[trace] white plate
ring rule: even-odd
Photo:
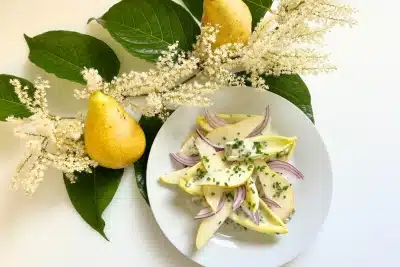
[[[305,181],[294,181],[293,186],[295,194],[295,205],[296,213],[288,224],[289,234],[277,236],[270,236],[251,231],[235,230],[229,226],[222,226],[217,233],[202,250],[196,252],[195,243],[198,226],[201,221],[192,219],[198,210],[191,202],[191,197],[177,187],[165,185],[159,182],[159,176],[177,169],[175,164],[171,159],[168,153],[178,151],[189,131],[195,127],[195,117],[205,111],[201,108],[180,108],[173,113],[160,130],[152,146],[149,158],[147,172],[147,187],[149,199],[154,216],[163,232],[173,245],[182,253],[194,261],[205,266],[226,266],[233,267],[246,265],[251,266],[280,266],[292,260],[308,246],[314,239],[319,231],[328,212],[332,193],[332,173],[328,153],[322,140],[315,127],[305,115],[295,106],[283,98],[272,93],[251,88],[234,88],[230,87],[218,92],[213,98],[215,104],[211,109],[218,112],[231,113],[262,114],[267,104],[271,107],[272,126],[280,135],[289,136],[297,136],[298,140],[293,159],[296,166],[305,174]]]

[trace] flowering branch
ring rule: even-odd
[[[29,95],[29,90],[28,86],[22,87],[20,81],[16,79],[10,81],[21,103],[25,104],[34,115],[26,119],[22,119],[8,116],[7,121],[15,124],[14,134],[23,139],[29,139],[26,144],[28,150],[24,159],[19,165],[12,181],[15,188],[23,187],[27,195],[32,195],[36,190],[40,183],[43,179],[45,170],[50,166],[54,167],[64,172],[69,179],[73,182],[74,178],[73,172],[91,172],[90,167],[94,167],[98,164],[91,160],[86,154],[82,137],[84,124],[82,119],[78,116],[72,119],[66,118],[62,118],[49,114],[47,104],[46,89],[50,89],[49,82],[44,80],[39,77],[34,83],[35,91],[33,96]]]
[[[116,99],[119,103],[125,103],[148,116],[159,116],[166,119],[168,106],[208,106],[212,104],[209,96],[221,88],[227,86],[241,86],[245,84],[244,78],[235,74],[239,70],[245,70],[253,87],[269,89],[261,75],[304,74],[313,74],[330,71],[336,69],[328,62],[328,55],[319,52],[317,48],[322,42],[324,34],[335,26],[354,25],[355,21],[352,17],[354,10],[348,6],[338,4],[333,0],[282,0],[267,13],[257,26],[246,44],[228,44],[215,48],[216,39],[219,30],[219,26],[203,25],[192,52],[179,51],[177,42],[169,47],[158,60],[154,68],[146,72],[130,72],[114,78],[111,82],[105,82],[95,69],[83,69],[82,74],[87,83],[87,87],[74,91],[75,98],[86,99],[95,91],[100,90]],[[17,79],[11,82],[19,99],[34,115],[27,119],[21,119],[10,117],[7,120],[15,124],[15,134],[22,138],[31,138],[27,143],[28,153],[17,169],[13,182],[15,187],[22,186],[28,195],[32,195],[39,185],[48,166],[52,166],[64,172],[72,183],[75,179],[74,172],[88,172],[98,164],[87,156],[82,136],[84,124],[82,117],[70,118],[62,118],[49,114],[47,107],[46,89],[50,87],[48,82],[38,78],[34,85],[36,89],[33,95],[29,95],[27,86],[23,88]],[[142,105],[135,105],[130,98],[146,95],[146,103]]]

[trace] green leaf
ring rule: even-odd
[[[261,19],[262,18],[263,18],[265,14],[270,8],[273,2],[273,0],[244,0],[244,1],[247,5],[249,8],[252,15],[252,20],[253,28],[256,27],[256,26]]]
[[[156,117],[150,117],[142,116],[139,123],[143,130],[145,134],[146,138],[146,148],[144,153],[142,157],[136,162],[135,162],[134,166],[136,177],[137,184],[140,192],[144,198],[147,203],[149,204],[146,181],[146,176],[147,164],[150,151],[151,147],[156,136],[158,132],[163,124],[163,122],[160,118]],[[173,112],[169,110],[170,114]]]
[[[114,39],[118,42],[130,53],[140,58],[155,62],[164,50],[165,52],[169,46],[179,40],[179,48],[183,50],[191,50],[197,36],[200,32],[199,26],[193,17],[180,5],[169,0],[123,0],[112,7],[100,18],[95,20],[99,23],[109,32]]]
[[[192,14],[194,16],[200,21],[201,21],[203,10],[203,0],[182,0],[182,1]]]
[[[76,173],[77,179],[76,183],[72,183],[64,176],[64,181],[70,199],[75,209],[86,222],[95,230],[99,233],[107,240],[108,239],[104,232],[105,223],[101,216],[113,198],[117,190],[124,171],[123,169],[114,170],[101,167],[96,167],[98,168],[92,169],[93,173],[88,173],[84,172],[80,173]]]
[[[298,74],[293,75],[288,75],[272,76],[260,75],[266,82],[269,87],[269,91],[278,95],[286,99],[296,106],[306,114],[310,120],[314,123],[314,119],[310,93],[307,86]],[[240,72],[236,75],[243,76],[249,79],[249,75],[244,72]],[[250,82],[246,80],[246,86],[251,86]]]
[[[31,38],[26,35],[24,35],[30,50],[29,57],[30,61],[46,71],[55,74],[57,77],[77,82],[82,84],[86,84],[81,73],[84,67],[97,69],[99,73],[105,80],[110,81],[119,73],[120,63],[115,53],[106,43],[91,36],[69,31],[50,31]]]
[[[22,118],[31,116],[32,114],[26,107],[25,105],[21,103],[16,94],[14,88],[10,83],[10,79],[16,79],[20,80],[22,87],[28,86],[29,90],[28,91],[29,95],[33,95],[34,87],[32,83],[26,80],[19,77],[14,76],[5,74],[0,74],[0,120],[3,121],[9,116],[13,115],[13,116]]]
[[[279,76],[268,76],[264,77],[269,87],[269,91],[281,96],[289,101],[295,105],[305,113],[314,124],[314,119],[310,93],[306,85],[299,75],[281,75]]]

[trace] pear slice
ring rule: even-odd
[[[167,184],[169,184],[178,185],[181,178],[182,178],[187,175],[187,172],[192,168],[188,167],[186,168],[169,173],[164,175],[159,178],[160,180],[161,181]]]
[[[260,215],[260,224],[258,225],[254,223],[252,219],[250,219],[241,209],[235,210],[237,211],[232,211],[228,218],[232,219],[235,222],[249,229],[259,232],[267,234],[284,234],[288,233],[288,229],[282,220],[278,216],[274,214],[264,201],[260,200],[260,205],[259,209]]]
[[[178,186],[182,189],[182,190],[191,195],[203,196],[204,194],[203,189],[202,191],[202,186],[193,183],[193,182],[185,180],[184,178],[180,179]]]
[[[258,115],[237,114],[236,114],[217,114],[216,116],[222,119],[227,123],[230,124],[234,124],[249,118],[252,117],[258,117],[262,118],[262,116]],[[196,121],[197,125],[201,127],[204,131],[209,132],[213,131],[214,129],[215,128],[211,127],[207,121],[204,116],[197,116]],[[262,120],[263,119],[259,120],[262,121]]]
[[[216,186],[226,188],[233,188],[244,184],[249,178],[253,172],[254,168],[253,164],[246,162],[226,162],[224,154],[222,151],[216,152],[215,149],[200,138],[197,138],[196,142],[196,146],[198,149],[203,162],[204,166],[207,170],[207,174],[201,179],[197,180],[197,185],[203,185]]]
[[[225,191],[225,189],[220,187],[214,186],[203,186],[203,192],[206,200],[208,204],[209,204],[213,211],[216,211],[218,206]]]
[[[209,132],[210,132],[214,130],[214,128],[209,125],[207,121],[204,117],[205,116],[197,116],[196,120],[196,124],[203,130],[208,133]]]
[[[263,116],[253,116],[234,124],[231,124],[215,129],[207,134],[206,136],[209,140],[215,144],[219,144],[222,145],[229,141],[233,141],[237,139],[242,139],[247,138],[252,131],[263,121]],[[270,128],[270,122],[265,130],[267,132]]]
[[[206,170],[203,165],[201,161],[195,165],[191,167],[185,172],[183,177],[179,180],[179,187],[186,192],[192,195],[198,195],[202,196],[204,195],[203,190],[201,186],[197,184],[197,181],[203,177],[206,173]]]
[[[216,152],[215,149],[206,142],[200,138],[196,138],[195,144],[198,150],[201,157],[202,162],[208,173],[218,172],[227,168],[228,166],[225,162],[224,157],[223,159],[224,153],[223,151]]]
[[[255,212],[258,210],[259,206],[259,197],[255,182],[252,177],[250,177],[245,184],[246,190],[246,197],[244,202],[242,203],[245,205],[253,212]]]
[[[200,225],[198,231],[196,239],[196,246],[198,250],[199,250],[205,246],[220,227],[232,212],[232,200],[228,199],[220,211],[214,215],[203,220]]]
[[[286,161],[289,159],[292,154],[296,144],[297,138],[295,137],[271,136],[256,136],[258,137],[247,138],[229,142],[225,143],[225,154],[228,161],[241,161],[251,159],[264,159],[269,160],[278,159]]]
[[[293,189],[291,185],[287,179],[278,173],[274,171],[269,167],[265,161],[261,160],[255,160],[256,172],[260,181],[264,195],[276,202],[281,207],[271,207],[271,209],[280,219],[284,220],[288,218],[293,213],[294,207],[294,196]]]

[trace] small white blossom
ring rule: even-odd
[[[269,11],[257,26],[248,45],[244,48],[241,60],[246,71],[252,73],[252,83],[257,84],[258,76],[262,74],[278,76],[282,74],[315,74],[321,72],[330,71],[336,69],[328,61],[328,56],[320,52],[315,45],[321,45],[324,34],[328,32],[331,28],[337,25],[353,25],[355,22],[352,16],[354,10],[348,6],[338,4],[333,0],[280,0],[277,9]]]
[[[213,50],[212,45],[216,41],[217,27],[205,26],[194,47],[194,51],[186,53],[180,51],[178,47],[178,42],[168,47],[168,51],[163,52],[156,64],[155,68],[145,72],[136,72],[132,71],[115,78],[110,83],[104,82],[99,78],[95,78],[97,72],[92,69],[85,69],[82,73],[88,83],[87,87],[81,90],[75,90],[75,96],[78,98],[88,98],[93,91],[91,86],[89,86],[90,81],[96,80],[96,90],[100,90],[109,95],[115,98],[118,102],[123,103],[127,98],[136,96],[147,95],[145,105],[140,106],[129,104],[134,108],[149,116],[153,116],[158,115],[163,117],[168,106],[182,106],[186,105],[195,106],[208,106],[211,102],[208,95],[216,91],[224,86],[233,85],[244,85],[243,78],[238,77],[229,70],[237,64],[235,57],[243,46],[238,44],[229,44]],[[206,82],[191,81],[195,78]]]
[[[17,80],[11,81],[21,102],[25,104],[34,114],[28,118],[22,119],[11,117],[7,118],[7,121],[15,125],[14,131],[16,136],[27,139],[27,151],[24,159],[18,166],[12,181],[15,188],[22,188],[29,196],[33,195],[40,184],[48,167],[54,167],[64,172],[71,181],[74,181],[74,172],[90,171],[90,167],[94,167],[98,165],[87,156],[82,138],[84,126],[83,120],[78,117],[73,119],[64,119],[49,114],[47,107],[46,89],[50,87],[48,82],[39,78],[34,82],[35,90],[32,97],[28,93],[30,88],[21,88],[21,83]]]
[[[335,69],[328,61],[328,56],[319,50],[325,34],[335,26],[354,25],[355,21],[352,17],[354,11],[350,6],[338,4],[335,0],[281,0],[274,2],[274,5],[259,22],[247,44],[228,44],[218,47],[214,45],[220,26],[203,25],[191,52],[182,52],[176,43],[170,46],[159,58],[154,68],[146,72],[131,71],[114,78],[111,82],[105,82],[95,69],[83,68],[82,74],[87,83],[86,88],[74,90],[74,96],[79,99],[87,99],[95,91],[99,90],[111,96],[122,104],[127,104],[148,116],[158,116],[163,119],[167,119],[168,107],[189,106],[208,106],[213,104],[209,96],[224,86],[245,86],[246,79],[254,87],[264,90],[269,89],[262,75],[303,74],[314,74]],[[46,95],[46,91],[51,85],[40,77],[34,81],[35,90],[24,86],[16,79],[10,81],[19,99],[33,115],[25,120],[10,116],[7,120],[15,125],[15,135],[27,139],[27,153],[24,160],[19,165],[12,181],[15,187],[22,187],[28,195],[32,195],[44,177],[45,170],[51,166],[63,171],[66,178],[72,182],[76,181],[76,172],[91,172],[91,168],[98,165],[87,156],[82,136],[84,127],[83,116],[79,115],[72,119],[61,118],[49,114]],[[145,104],[136,106],[130,97],[146,96]],[[248,76],[236,75],[238,71],[244,71]]]

